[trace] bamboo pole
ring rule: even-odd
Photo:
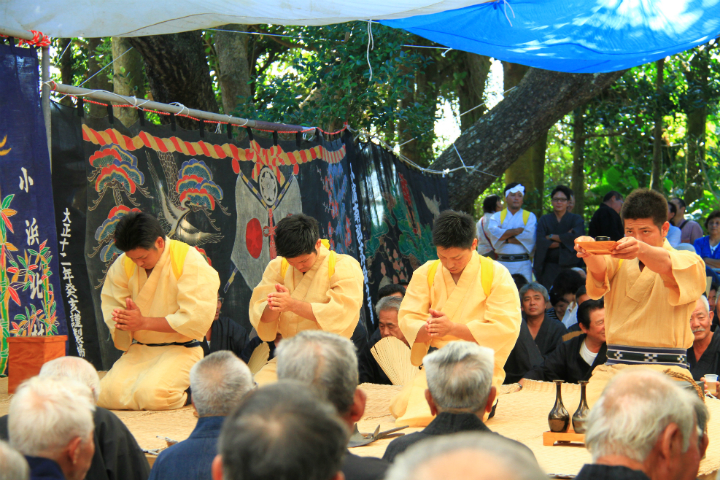
[[[226,123],[242,127],[249,127],[258,129],[282,132],[289,132],[314,131],[313,127],[306,127],[246,119],[197,110],[181,106],[167,104],[116,94],[108,91],[87,89],[51,82],[50,88],[59,93],[77,96],[94,100],[119,104],[128,104],[144,109],[162,111],[177,115],[182,114],[200,119]]]

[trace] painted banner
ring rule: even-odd
[[[55,219],[53,215],[53,198],[48,150],[38,91],[39,82],[37,49],[0,45],[0,151],[0,317],[2,324],[0,347],[0,376],[6,372],[9,336],[63,335],[68,333],[63,303],[55,301],[61,293]]]

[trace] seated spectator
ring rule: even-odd
[[[226,416],[240,404],[244,396],[254,388],[254,381],[248,367],[230,351],[220,351],[211,354],[194,365],[190,372],[190,381],[192,393],[192,403],[198,415],[198,421],[193,431],[187,439],[172,446],[160,453],[153,466],[150,479],[195,480],[210,478],[212,462],[217,454],[217,443],[221,428]]]
[[[569,306],[564,317],[563,324],[567,327],[569,332],[580,331],[577,318],[577,312],[580,305],[585,301],[590,299],[585,286],[583,285],[575,292],[575,299]]]
[[[562,336],[566,334],[567,330],[563,324],[558,320],[550,317],[546,309],[547,302],[549,301],[547,290],[542,285],[532,282],[523,287],[520,292],[521,303],[523,315],[523,323],[526,323],[531,334],[543,357],[549,355],[562,341]]]
[[[668,215],[669,229],[666,238],[669,244],[675,249],[681,242],[682,233],[680,229],[673,224],[673,220],[677,213],[677,208],[675,204],[671,202],[668,202]]]
[[[531,452],[517,443],[493,434],[469,432],[446,436],[442,436],[418,443],[399,456],[387,473],[386,480],[543,480],[548,478],[540,468]]]
[[[30,379],[20,385],[10,402],[9,413],[9,434],[11,446],[24,455],[29,465],[31,479],[58,480],[81,480],[85,478],[92,462],[95,448],[93,437],[93,411],[95,407],[91,390],[83,384],[64,378],[60,380],[48,377],[37,377]]]
[[[720,211],[716,210],[711,213],[707,218],[705,222],[705,226],[709,234],[695,240],[694,247],[697,254],[705,261],[706,267],[720,273],[720,249],[717,248],[720,243]]]
[[[483,217],[478,221],[476,225],[478,242],[477,249],[478,254],[492,258],[496,258],[495,252],[490,235],[489,228],[490,218],[497,212],[503,211],[503,200],[497,195],[490,195],[483,200]]]
[[[408,345],[407,355],[410,356],[410,348],[408,342],[399,327],[398,322],[398,313],[402,300],[401,298],[394,296],[386,296],[381,299],[375,307],[378,320],[378,330],[371,336],[370,341],[367,347],[359,356],[359,365],[360,383],[370,383],[391,385],[392,383],[375,359],[371,352],[371,348],[379,341],[383,338],[391,336],[396,338]]]
[[[603,299],[598,300],[588,300],[582,303],[578,311],[578,321],[582,334],[566,341],[559,345],[551,354],[547,356],[542,364],[527,373],[524,378],[545,381],[562,380],[569,383],[577,383],[582,380],[588,380],[596,366],[604,364],[607,360],[607,347],[605,343],[605,313]]]
[[[382,298],[389,296],[393,296],[398,297],[402,299],[405,296],[406,288],[404,285],[390,283],[379,288],[377,295],[377,299],[378,303]]]
[[[296,479],[301,480],[343,480],[340,468],[349,436],[347,426],[339,419],[335,410],[328,402],[321,400],[303,384],[297,382],[283,381],[263,387],[248,394],[237,408],[225,419],[218,443],[218,455],[212,463],[212,480]]]
[[[670,202],[676,205],[677,212],[673,219],[673,224],[681,229],[681,243],[693,245],[697,239],[703,236],[703,231],[701,226],[696,222],[690,219],[685,219],[686,206],[685,202],[679,198],[673,198]]]
[[[109,410],[96,406],[93,413],[95,449],[91,464],[86,476],[86,480],[144,480],[148,478],[150,469],[145,455],[132,434],[121,420]],[[100,381],[97,371],[88,361],[78,357],[65,356],[49,361],[42,366],[39,377],[55,379],[61,381],[70,380],[87,386],[92,393],[93,403],[96,403],[100,393]],[[8,416],[0,417],[0,439],[7,439],[9,435],[8,428]]]
[[[548,311],[549,316],[558,320],[563,321],[567,310],[569,306],[575,299],[575,294],[578,289],[585,285],[585,277],[578,272],[574,269],[563,269],[556,277],[549,292],[552,307]]]
[[[697,478],[699,463],[707,447],[707,437],[705,430],[708,414],[707,409],[696,394],[683,389],[674,381],[667,376],[649,369],[633,368],[620,372],[608,384],[599,400],[590,411],[585,438],[586,446],[592,454],[593,463],[584,466],[577,476],[576,480],[601,479],[674,480],[688,480]]]
[[[574,293],[569,293],[561,294],[555,291],[551,291],[549,295],[551,307],[547,311],[547,315],[551,318],[562,322],[569,307],[574,301]]]
[[[232,319],[226,316],[221,316],[221,308],[224,300],[218,294],[217,306],[214,319],[203,340],[202,346],[205,356],[218,351],[227,350],[231,351],[239,358],[242,354],[244,348],[248,340],[248,334],[246,329]]]
[[[29,480],[29,475],[30,473],[28,464],[23,455],[11,447],[8,443],[0,440],[0,465],[2,468],[0,471],[0,480]]]
[[[590,221],[588,231],[589,236],[593,237],[602,236],[609,237],[611,240],[616,241],[624,237],[624,228],[620,213],[624,200],[622,195],[616,191],[609,191],[603,198],[603,202],[595,212]]]
[[[436,416],[430,424],[421,431],[404,435],[393,440],[386,449],[383,459],[392,463],[397,456],[416,443],[436,436],[468,431],[491,432],[483,422],[483,416],[492,411],[497,392],[492,383],[494,360],[494,353],[492,349],[469,342],[456,341],[426,356],[423,363],[426,370],[428,386],[425,395],[432,414]]]
[[[295,380],[312,387],[318,397],[331,403],[351,431],[363,415],[365,408],[366,394],[358,388],[358,368],[357,357],[350,341],[338,335],[320,330],[306,330],[289,339],[284,340],[278,348],[277,359],[277,372],[279,380]],[[342,471],[346,480],[367,479],[382,479],[388,466],[387,462],[377,458],[357,456],[347,451],[342,464]],[[348,446],[346,437],[343,447]]]
[[[693,346],[687,350],[687,359],[690,367],[690,371],[694,380],[699,381],[703,378],[705,374],[720,374],[720,334],[716,338],[710,327],[713,322],[713,312],[710,311],[708,301],[703,295],[696,302],[696,307],[692,313],[690,323],[694,337]]]

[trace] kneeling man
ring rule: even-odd
[[[106,409],[161,410],[180,408],[187,402],[190,368],[204,356],[200,341],[209,329],[214,317],[220,283],[218,275],[197,250],[182,242],[167,239],[158,220],[148,213],[130,213],[119,221],[115,231],[115,245],[124,252],[110,267],[102,291],[102,311],[116,347],[125,352],[101,381],[101,393],[97,404]]]

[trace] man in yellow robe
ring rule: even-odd
[[[452,211],[445,211],[437,218],[433,227],[433,242],[440,260],[428,262],[414,272],[399,312],[399,325],[411,348],[411,362],[419,366],[431,347],[441,348],[451,342],[461,340],[472,342],[494,349],[493,387],[499,387],[505,378],[504,365],[518,338],[522,319],[518,290],[508,270],[500,264],[476,253],[477,241],[474,219],[468,215]],[[427,383],[424,371],[420,371],[412,384],[407,385],[391,405],[391,411],[396,418],[396,425],[426,426],[433,418],[425,398]]]
[[[285,340],[304,330],[322,330],[338,334],[349,339],[358,323],[363,297],[363,273],[357,260],[350,256],[330,251],[324,241],[320,240],[318,222],[313,218],[299,213],[278,221],[275,240],[278,256],[269,263],[260,282],[253,291],[249,308],[250,321],[263,341],[274,341],[278,332]],[[261,385],[276,381],[276,359],[273,359],[255,375],[255,381]]]
[[[102,291],[102,309],[105,322],[109,328],[116,348],[125,352],[101,381],[101,393],[97,405],[109,409],[162,410],[179,408],[186,404],[190,368],[204,356],[200,341],[213,321],[220,282],[217,273],[196,250],[183,242],[167,239],[157,218],[145,213],[130,213],[118,222],[115,233],[115,245],[124,252],[110,267]]]
[[[667,201],[660,193],[645,189],[632,192],[627,198],[622,208],[625,235],[608,254],[593,254],[579,244],[594,241],[591,237],[578,237],[575,247],[579,257],[584,259],[588,269],[586,285],[588,295],[594,299],[605,297],[606,318],[605,323],[608,360],[606,366],[600,367],[593,373],[588,390],[589,400],[598,397],[605,382],[592,382],[600,378],[609,378],[617,369],[615,365],[641,365],[664,369],[670,368],[689,376],[686,351],[692,344],[694,337],[688,322],[697,300],[704,292],[706,284],[704,262],[693,252],[674,250],[665,239],[669,228],[667,220]]]

